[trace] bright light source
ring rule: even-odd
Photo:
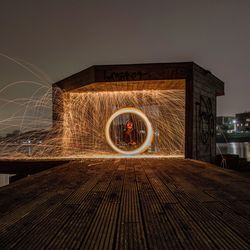
[[[127,155],[134,155],[142,153],[150,146],[153,139],[153,131],[152,126],[149,120],[145,114],[140,110],[135,108],[124,108],[115,112],[109,119],[106,124],[105,131],[105,133],[106,139],[108,143],[116,152]],[[130,151],[127,151],[119,149],[113,142],[110,135],[110,126],[113,120],[117,117],[122,114],[126,114],[129,113],[137,115],[145,122],[145,123],[147,131],[147,135],[145,140],[143,144],[138,148],[134,150]]]

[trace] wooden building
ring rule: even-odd
[[[216,148],[215,133],[216,123],[216,97],[224,94],[224,83],[208,71],[192,62],[182,62],[180,63],[163,63],[143,64],[109,65],[93,66],[53,84],[53,118],[55,127],[63,122],[65,109],[63,100],[68,92],[91,91],[123,91],[155,89],[185,89],[185,131],[184,154],[185,158],[197,159],[209,162],[215,161]]]

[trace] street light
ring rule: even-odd
[[[233,120],[234,128],[234,132],[236,132],[236,126],[237,120],[235,119]]]

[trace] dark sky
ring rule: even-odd
[[[226,96],[218,98],[218,114],[227,115],[250,110],[250,0],[244,0],[151,0],[108,0],[102,1],[88,0],[0,0],[0,53],[27,61],[41,69],[50,77],[49,84],[94,64],[110,64],[133,63],[162,62],[194,61],[210,71],[225,82]],[[0,56],[0,88],[11,82],[19,80],[37,80],[32,74],[5,58]],[[17,95],[25,95],[33,89],[27,85],[26,87],[14,87],[0,94],[9,97]]]

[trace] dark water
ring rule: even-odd
[[[233,142],[231,143],[217,143],[217,154],[220,154],[220,152],[223,154],[237,154],[242,158],[246,158],[248,162],[249,160],[250,162],[250,142]]]

